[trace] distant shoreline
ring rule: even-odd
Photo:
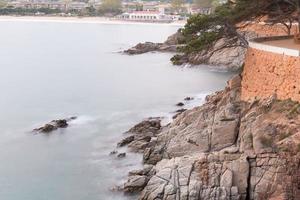
[[[30,22],[48,22],[69,23],[81,23],[102,24],[147,24],[162,25],[183,26],[185,23],[185,21],[178,21],[171,23],[148,22],[146,22],[128,21],[116,19],[104,17],[70,17],[50,16],[0,16],[0,22],[13,22],[17,21]]]

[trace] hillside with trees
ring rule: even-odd
[[[213,48],[217,41],[221,39],[225,41],[221,48],[231,48],[237,46],[244,48],[248,47],[247,37],[248,37],[247,33],[241,32],[240,29],[245,27],[254,22],[258,23],[263,20],[270,25],[282,24],[285,28],[287,34],[291,34],[292,23],[300,24],[300,1],[296,0],[229,0],[227,3],[217,6],[212,14],[208,15],[203,15],[199,14],[190,17],[181,32],[185,39],[183,42],[186,45],[178,50],[183,54],[174,56],[172,60],[174,64],[182,64],[182,60],[186,61],[186,57],[191,54],[195,54],[204,51],[208,51]]]

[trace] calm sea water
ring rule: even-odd
[[[172,66],[169,61],[171,54],[149,53],[144,55],[132,56],[123,55],[117,52],[142,41],[162,41],[170,34],[176,31],[178,27],[165,25],[124,25],[36,22],[14,22],[0,22],[1,29],[0,36],[0,154],[0,200],[90,200],[129,199],[121,194],[110,192],[109,187],[122,183],[129,169],[140,168],[141,156],[129,153],[125,159],[119,160],[109,155],[124,132],[137,122],[149,116],[166,116],[176,109],[173,105],[187,96],[196,96],[198,101],[192,104],[199,104],[206,94],[222,88],[231,74],[212,71],[205,67],[193,69]],[[63,118],[69,116],[79,116],[67,129],[55,131],[50,135],[34,135],[29,131],[53,119]]]

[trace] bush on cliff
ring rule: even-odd
[[[182,30],[182,34],[184,35],[186,44],[186,48],[180,49],[185,53],[197,52],[210,47],[214,42],[223,37],[228,38],[228,42],[232,44],[239,40],[241,41],[241,45],[247,46],[247,42],[243,36],[238,33],[237,29],[236,24],[251,14],[246,11],[249,6],[250,2],[243,0],[239,0],[235,6],[229,3],[222,5],[216,8],[215,12],[209,15],[204,15],[198,14],[190,17]]]
[[[287,33],[290,34],[290,31],[292,22],[296,22],[300,21],[300,12],[296,11],[300,9],[300,5],[299,1],[293,0],[289,1],[281,0],[239,0],[231,1],[229,0],[228,2],[217,7],[216,6],[215,12],[209,15],[203,15],[199,14],[191,16],[184,27],[181,31],[185,39],[186,47],[181,48],[180,51],[186,55],[192,53],[210,49],[220,38],[224,38],[227,44],[221,47],[224,48],[230,48],[234,46],[248,47],[248,43],[244,35],[238,31],[241,25],[242,27],[252,24],[247,22],[259,21],[262,16],[267,16],[269,24],[275,24],[282,23],[287,29]],[[177,58],[172,60],[178,60]]]

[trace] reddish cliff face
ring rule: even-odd
[[[265,98],[275,94],[277,95],[278,99],[286,99],[290,98],[296,101],[300,101],[300,57],[287,56],[282,54],[278,54],[264,51],[251,48],[249,48],[246,57],[244,69],[243,73],[242,90],[241,99],[247,101],[256,98]]]

